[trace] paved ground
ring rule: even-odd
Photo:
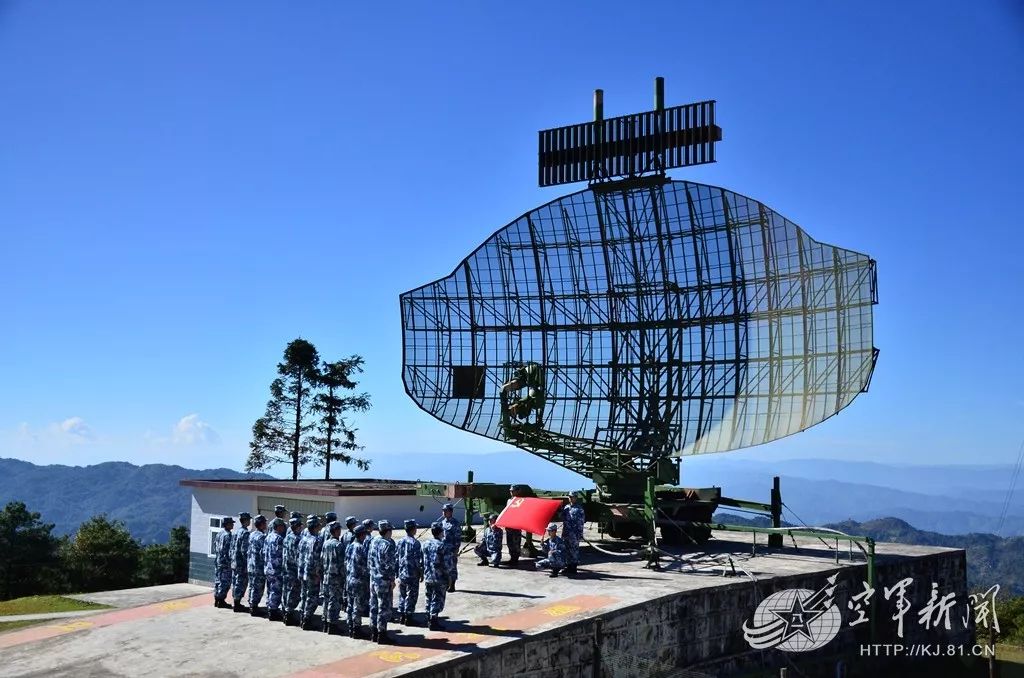
[[[113,591],[70,595],[65,597],[106,605],[117,608],[133,607],[175,599],[202,594],[209,592],[209,588],[185,583],[173,584]]]
[[[732,584],[734,567],[738,576],[758,579],[835,568],[835,555],[817,540],[802,540],[800,548],[751,557],[751,539],[723,532],[704,551],[689,553],[660,572],[643,569],[641,562],[584,551],[585,572],[575,578],[551,578],[532,570],[531,561],[521,561],[519,570],[475,567],[475,557],[466,552],[461,559],[458,592],[449,594],[446,632],[392,626],[398,646],[378,646],[344,637],[328,636],[213,607],[210,589],[180,585],[185,596],[169,600],[166,593],[147,590],[140,592],[114,592],[101,601],[147,600],[150,591],[159,601],[0,634],[4,676],[392,676],[596,613],[682,590]],[[879,544],[879,556],[922,555],[943,549]],[[271,645],[293,651],[267,651]]]

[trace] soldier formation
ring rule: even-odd
[[[427,628],[437,631],[447,594],[456,590],[458,556],[462,541],[462,524],[454,516],[454,506],[448,502],[442,506],[442,517],[430,525],[430,538],[422,542],[417,537],[418,526],[416,520],[404,520],[405,535],[396,541],[392,538],[393,526],[387,521],[362,520],[350,515],[341,523],[334,512],[304,518],[295,510],[289,515],[283,505],[275,506],[275,516],[269,523],[264,516],[241,512],[237,518],[242,528],[234,532],[235,518],[226,516],[215,542],[214,606],[262,617],[259,606],[266,591],[266,619],[311,630],[317,608],[322,605],[322,632],[362,639],[362,617],[369,617],[370,641],[389,645],[388,624],[391,620],[406,626],[417,626],[415,611],[421,582],[425,589]],[[584,522],[583,510],[574,496],[563,510],[562,538],[557,536],[558,525],[548,525],[548,537],[542,544],[544,557],[536,562],[537,569],[551,569],[551,577],[576,572]],[[497,515],[485,515],[487,526],[474,551],[483,566],[499,567],[506,532],[496,525]],[[509,563],[514,567],[521,553],[522,531],[507,530]],[[398,610],[392,610],[396,584],[398,591]],[[510,501],[517,495],[517,486],[511,486]],[[230,590],[234,604],[225,601]],[[340,626],[344,615],[346,631]]]

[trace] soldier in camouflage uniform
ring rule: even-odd
[[[398,604],[398,623],[409,626],[415,625],[413,618],[419,592],[419,585],[423,580],[423,557],[421,543],[416,539],[417,527],[416,520],[404,520],[406,535],[399,540],[396,545],[398,566],[399,597]]]
[[[382,519],[378,524],[379,536],[372,542],[368,556],[368,568],[370,572],[370,623],[373,630],[372,640],[380,644],[388,644],[392,641],[387,634],[387,625],[391,615],[393,604],[393,592],[397,570],[397,547],[391,536],[392,528],[388,521]]]
[[[579,561],[579,545],[583,537],[585,518],[585,512],[579,501],[579,496],[575,493],[571,493],[568,498],[569,502],[563,509],[562,538],[565,545],[566,555],[566,574],[576,574]]]
[[[319,549],[322,559],[322,553],[323,545],[330,536],[330,532],[328,528],[330,524],[337,521],[337,514],[332,511],[325,512],[324,519],[320,522],[323,527],[318,537],[319,539]],[[325,593],[321,579],[321,588],[318,593],[319,605],[325,604]]]
[[[283,573],[282,584],[283,612],[282,619],[286,625],[291,625],[293,621],[292,617],[300,602],[301,581],[298,570],[299,545],[303,524],[300,518],[294,517],[289,519],[289,530],[283,540]]]
[[[307,519],[307,526],[308,534],[300,541],[299,557],[300,561],[299,570],[302,583],[302,590],[300,607],[301,611],[301,619],[300,626],[304,631],[310,628],[314,615],[319,603],[318,599],[321,580],[321,552],[322,542],[318,539],[321,527],[319,520],[314,514]]]
[[[509,566],[515,567],[521,555],[522,545],[522,531],[518,529],[506,528],[505,535],[509,556]],[[505,506],[509,505],[518,498],[520,490],[519,485],[511,485],[509,489],[510,496]]]
[[[369,572],[363,542],[368,541],[366,527],[360,524],[354,528],[354,537],[347,547],[345,555],[346,566],[347,618],[349,637],[358,638],[362,615],[359,603],[364,596],[364,592],[369,588]]]
[[[239,516],[240,528],[233,536],[232,545],[232,554],[233,580],[232,591],[234,612],[248,612],[249,608],[242,604],[248,584],[248,565],[247,561],[248,541],[250,536],[249,527],[251,520],[251,514],[247,512],[240,512]]]
[[[548,576],[557,577],[561,569],[565,567],[565,546],[563,540],[557,536],[558,525],[554,523],[550,523],[547,528],[547,539],[542,542],[541,547],[545,557],[539,560],[535,564],[536,569],[550,568],[553,572]]]
[[[261,515],[257,515],[254,521],[254,529],[249,537],[247,553],[247,564],[249,580],[249,607],[251,616],[259,616],[258,608],[263,596],[266,582],[265,573],[265,553],[264,549],[267,529],[267,518]]]
[[[345,571],[344,554],[341,548],[342,543],[339,539],[341,532],[341,524],[333,520],[328,526],[328,536],[324,543],[322,551],[322,562],[323,572],[322,589],[324,601],[323,616],[324,621],[323,630],[329,634],[341,634],[338,626],[340,609],[341,593],[344,583]]]
[[[444,532],[444,540],[450,547],[452,554],[452,561],[453,565],[450,575],[448,592],[455,592],[455,583],[458,577],[458,557],[462,541],[462,526],[461,522],[454,518],[454,506],[450,503],[445,503],[442,508],[442,517],[440,521]]]
[[[474,549],[474,553],[480,558],[479,566],[486,566],[489,564],[494,567],[499,567],[502,555],[503,530],[496,525],[497,514],[488,514],[485,516],[488,526],[484,534]]]
[[[281,610],[284,568],[283,557],[283,545],[286,528],[285,520],[276,516],[271,523],[271,531],[266,537],[264,549],[265,572],[267,592],[268,621],[281,621],[283,617]]]
[[[362,543],[363,558],[368,562],[369,552],[372,541],[380,536],[372,533],[377,527],[373,520],[369,519],[364,519],[361,523],[366,532],[366,538]],[[361,592],[361,597],[358,602],[361,616],[369,616],[369,602],[370,596],[369,579],[367,579],[367,586]]]
[[[449,589],[452,573],[453,561],[450,544],[443,541],[444,531],[443,524],[439,521],[432,524],[431,529],[432,538],[422,548],[428,624],[429,630],[437,630],[441,627],[437,618],[443,610],[445,605],[446,594]]]
[[[227,608],[226,597],[231,586],[232,574],[232,545],[233,541],[232,532],[235,520],[230,516],[226,516],[221,521],[222,528],[215,541],[214,605],[217,608]]]
[[[354,527],[360,523],[355,516],[348,516],[345,520],[345,526],[347,529],[343,530],[340,538],[341,544],[341,557],[343,564],[345,561],[345,555],[348,545],[354,540]],[[341,610],[347,611],[347,589],[343,581],[342,589]]]

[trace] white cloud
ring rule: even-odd
[[[170,441],[177,445],[207,445],[220,443],[220,436],[208,423],[200,419],[196,412],[183,417],[175,424]]]
[[[93,432],[86,422],[80,417],[75,416],[64,420],[57,425],[62,435],[67,438],[70,442],[79,443],[93,440],[95,436]]]

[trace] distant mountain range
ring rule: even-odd
[[[772,475],[780,475],[786,520],[792,523],[825,524],[850,520],[863,522],[892,515],[922,529],[945,535],[995,532],[1012,468],[1007,466],[907,466],[835,460],[750,461],[722,455],[687,457],[682,464],[682,484],[691,487],[722,486],[723,494],[737,498],[768,501]],[[145,541],[164,541],[171,526],[189,522],[189,490],[178,485],[182,478],[235,478],[252,477],[227,468],[196,470],[170,465],[136,466],[122,461],[82,467],[57,465],[41,466],[13,459],[0,459],[0,503],[19,498],[56,525],[60,533],[72,533],[80,522],[100,512],[125,521],[134,534]],[[369,471],[361,472],[353,468],[340,468],[335,475],[347,477],[448,481],[463,480],[471,469],[477,482],[524,483],[543,489],[578,489],[592,486],[589,480],[532,455],[516,451],[485,454],[454,454],[376,455]],[[1018,488],[999,536],[1024,535],[1024,487]]]
[[[179,486],[178,481],[185,478],[246,478],[251,476],[224,468],[201,470],[188,469],[178,466],[155,464],[139,466],[124,462],[108,462],[84,467],[56,465],[40,466],[18,460],[0,458],[0,507],[14,500],[24,501],[31,511],[39,512],[45,522],[55,523],[54,533],[70,534],[76,531],[80,523],[97,514],[106,513],[110,518],[124,521],[133,535],[146,543],[167,542],[170,527],[189,524],[191,494],[189,488]]]

